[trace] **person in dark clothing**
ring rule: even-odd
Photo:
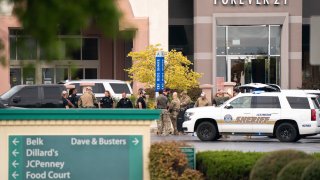
[[[70,108],[74,108],[74,106],[71,102],[67,97],[68,97],[67,91],[62,91],[62,96],[63,108],[69,109]]]
[[[77,95],[77,89],[75,88],[73,88],[69,90],[69,95],[68,100],[73,104],[74,108],[78,108],[78,103],[79,97]]]
[[[125,96],[127,96],[126,93],[122,93],[122,97],[117,104],[117,106],[115,107],[120,108],[133,108],[133,107],[132,103],[130,99]]]
[[[110,92],[107,90],[105,92],[105,97],[103,97],[100,101],[100,107],[103,108],[113,108],[114,101],[112,97],[111,96]]]
[[[137,107],[140,109],[146,109],[146,104],[145,100],[144,91],[140,91],[139,93],[139,97],[137,101]]]

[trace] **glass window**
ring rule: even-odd
[[[269,73],[269,83],[272,84],[280,84],[280,63],[281,57],[270,57],[269,65],[268,69]]]
[[[129,94],[131,93],[129,88],[127,84],[111,83],[110,84],[111,88],[113,89],[114,93],[119,94],[123,93],[124,92],[128,94]]]
[[[56,68],[56,81],[57,83],[62,82],[68,79],[68,69],[66,68]]]
[[[10,60],[16,60],[17,58],[17,53],[16,55],[17,51],[16,53],[17,49],[17,45],[16,38],[15,36],[11,37],[10,36],[9,42],[10,40],[9,44],[10,42]]]
[[[226,49],[226,27],[220,26],[219,27],[218,25],[216,34],[217,38],[217,55],[225,55],[227,54]]]
[[[81,60],[81,49],[80,51],[81,43],[81,38],[76,38],[64,37],[62,38],[61,39],[61,43],[62,59],[73,60]]]
[[[270,54],[273,55],[280,55],[281,53],[280,48],[281,50],[281,26],[270,26]]]
[[[97,69],[93,68],[86,68],[85,71],[85,79],[97,79]]]
[[[98,60],[98,39],[96,38],[83,38],[82,56],[82,60]]]
[[[54,69],[52,68],[43,68],[42,71],[42,83],[45,84],[54,84]]]
[[[268,47],[269,41],[268,37],[269,33],[268,34],[269,30],[268,26],[229,26],[228,29],[228,54],[231,55],[267,55],[268,53]]]
[[[1,97],[2,99],[7,100],[12,97],[12,96],[23,88],[22,86],[16,86],[12,88],[8,91],[1,95]]]
[[[11,87],[22,84],[21,79],[21,69],[19,68],[10,68],[10,81]]]
[[[217,60],[216,67],[216,74],[217,72],[216,76],[219,77],[223,77],[226,82],[227,78],[227,66],[226,57],[217,57],[216,60]]]
[[[71,69],[71,79],[73,80],[84,79],[83,76],[83,69],[82,68],[80,69]]]
[[[44,93],[44,99],[48,100],[49,99],[59,99],[61,98],[61,94],[60,90],[61,91],[60,87],[43,87]]]
[[[251,100],[252,98],[248,96],[242,96],[244,97],[240,97],[232,101],[230,104],[232,107],[233,108],[250,108],[251,106]]]
[[[105,91],[104,85],[101,83],[94,83],[96,84],[92,87],[93,91],[92,89],[93,93],[104,93]]]
[[[276,96],[257,96],[253,97],[253,108],[278,108],[282,107],[280,105],[279,98]]]
[[[21,101],[24,102],[29,100],[33,100],[38,99],[38,87],[25,87],[17,93],[18,94],[16,95],[21,97]]]
[[[310,106],[307,98],[305,97],[287,97],[287,99],[292,109],[310,109]]]
[[[312,98],[312,101],[315,109],[319,109],[320,107],[319,106],[319,102],[318,104],[317,98]]]
[[[35,68],[24,68],[23,71],[23,83],[29,85],[31,85],[35,84]]]
[[[37,45],[36,41],[32,38],[28,37],[18,37],[17,40],[17,59],[20,60],[33,60],[37,59]]]

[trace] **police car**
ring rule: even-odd
[[[183,128],[185,132],[190,133],[196,132],[199,139],[203,141],[213,141],[219,139],[223,134],[234,135],[267,136],[274,136],[282,142],[295,142],[304,137],[319,134],[320,132],[319,105],[316,95],[309,94],[302,90],[297,91],[273,92],[263,92],[241,93],[229,100],[219,107],[204,107],[188,109],[185,114],[185,121],[183,124]]]

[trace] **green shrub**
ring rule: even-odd
[[[317,160],[307,166],[304,170],[303,175],[302,173],[302,178],[300,179],[305,180],[319,180],[320,178],[320,160]]]
[[[179,180],[203,180],[204,178],[202,174],[200,173],[199,172],[199,171],[191,169],[186,169],[181,175],[178,179]]]
[[[233,180],[235,179],[240,180],[244,180],[249,179],[250,172],[252,168],[258,159],[264,155],[264,153],[250,152],[244,153],[246,152],[226,151],[209,151],[205,152],[201,152],[197,153],[197,169],[204,174],[206,178],[211,179]]]
[[[199,98],[202,91],[202,89],[198,87],[194,87],[196,88],[193,88],[187,91],[189,92],[187,93],[193,102],[196,102],[198,98]]]
[[[312,159],[298,159],[300,160],[295,160],[289,163],[279,172],[277,176],[277,180],[300,180],[304,171],[307,166],[311,164],[314,160]]]
[[[270,153],[267,154],[257,161],[252,170],[251,169],[250,179],[253,180],[272,180],[276,179],[277,175],[281,170],[283,167],[287,165],[291,161],[299,159],[312,158],[312,156],[300,151],[290,150],[283,150],[281,151],[277,151]]]
[[[316,159],[320,159],[320,153],[314,153],[312,154]]]
[[[152,180],[166,180],[189,179],[190,176],[199,177],[199,180],[203,178],[200,172],[188,170],[188,163],[186,155],[182,153],[179,147],[186,147],[186,144],[178,142],[162,142],[160,143],[156,143],[151,146],[149,157],[150,158],[150,162],[149,166],[150,176]]]

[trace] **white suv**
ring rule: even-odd
[[[132,94],[132,89],[129,83],[124,81],[118,80],[98,79],[94,80],[89,79],[85,80],[73,80],[67,81],[66,80],[65,85],[74,85],[78,92],[78,95],[81,95],[83,91],[81,87],[81,84],[94,84],[94,86],[92,86],[93,92],[98,99],[99,99],[105,96],[105,90],[108,90],[111,94],[111,96],[117,99],[121,99],[122,97],[121,93],[122,94],[124,92],[129,96],[133,95]]]
[[[293,142],[297,141],[301,138],[311,135],[320,134],[319,104],[315,95],[311,95],[301,90],[299,91],[274,92],[264,93],[241,93],[237,96],[229,100],[219,107],[205,107],[188,109],[185,114],[185,121],[183,124],[184,131],[189,133],[196,132],[199,139],[203,141],[209,141],[216,140],[221,137],[222,134],[237,135],[266,136],[274,136],[283,142]]]

